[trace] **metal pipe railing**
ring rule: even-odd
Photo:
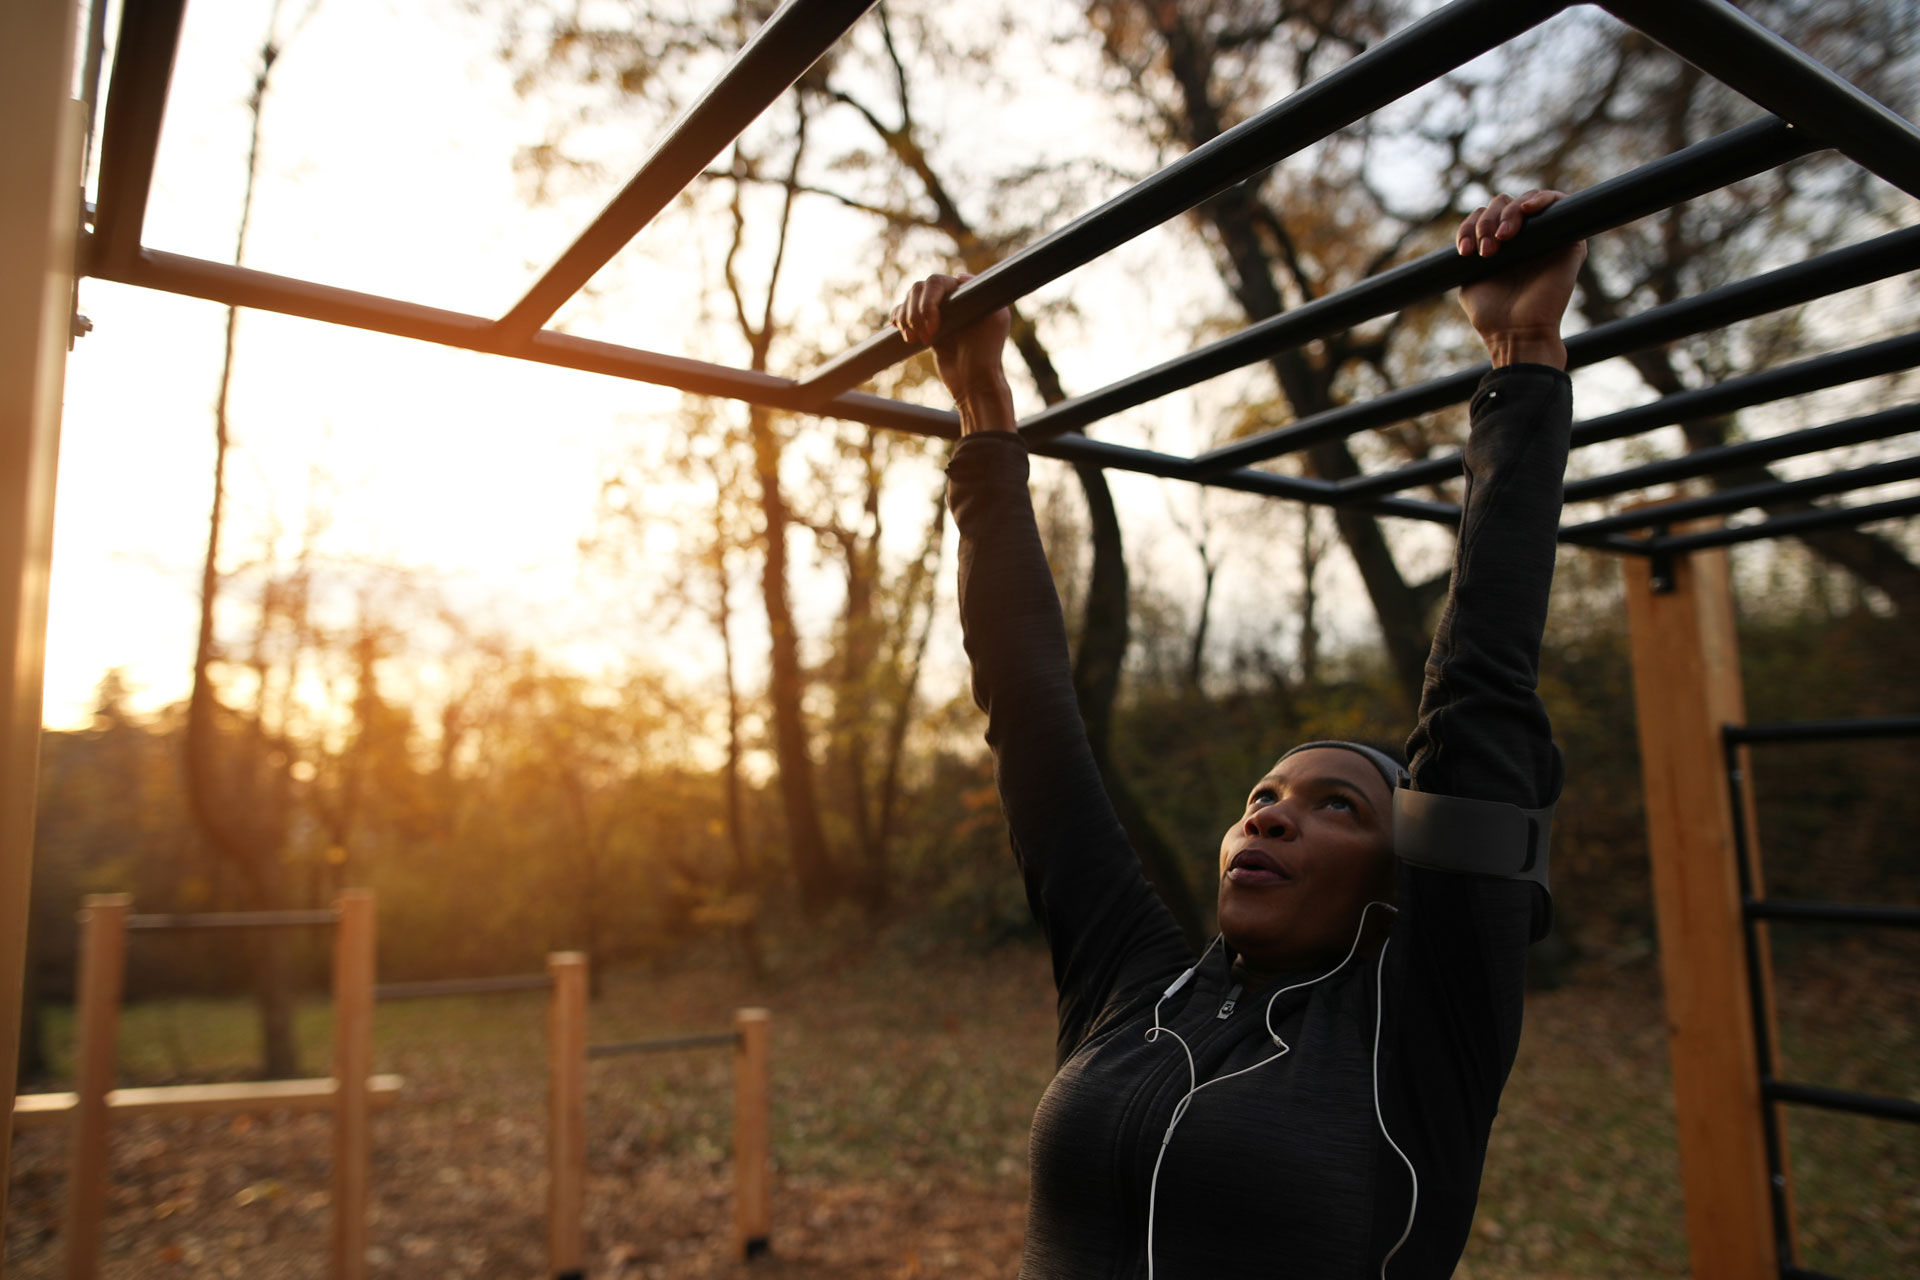
[[[1920,908],[1765,898],[1743,902],[1743,909],[1749,919],[1809,923],[1818,923],[1896,928],[1920,928]]]
[[[90,242],[96,259],[124,268],[139,252],[167,95],[184,16],[185,0],[149,0],[124,3],[104,112],[94,236]]]
[[[1815,1107],[1907,1123],[1920,1123],[1920,1103],[1907,1099],[1763,1078],[1761,1082],[1762,1094],[1767,1100]]]
[[[1562,539],[1575,542],[1583,537],[1670,525],[1707,516],[1727,514],[1751,508],[1763,508],[1785,501],[1798,501],[1920,478],[1920,456],[1795,480],[1755,485],[1649,506],[1562,528]]]
[[[1825,720],[1774,722],[1727,726],[1724,731],[1729,741],[1750,744],[1793,743],[1891,738],[1920,738],[1920,715],[1907,715]]]
[[[1515,262],[1546,254],[1797,158],[1812,149],[1809,139],[1778,120],[1762,120],[1734,129],[1575,194],[1528,219],[1525,228],[1492,259],[1463,256],[1451,245],[1255,324],[1228,337],[1035,415],[1022,425],[1023,432],[1042,435],[1072,429],[1393,312],[1511,268]],[[1268,448],[1275,432],[1204,454],[1198,461],[1208,469],[1242,465],[1318,441]]]
[[[1456,0],[1376,44],[1333,71],[1191,151],[1126,192],[978,274],[943,302],[943,323],[958,329],[1014,302],[1123,243],[1191,209],[1528,30],[1565,8],[1569,0]],[[862,383],[920,349],[888,326],[799,381],[806,394],[823,400]]]
[[[769,106],[783,94],[872,7],[875,0],[786,0],[738,51],[721,74],[677,120],[630,181],[498,323],[498,340],[507,345],[528,339],[679,194]]]
[[[1575,423],[1570,440],[1575,448],[1636,435],[1665,426],[1721,416],[1759,405],[1905,370],[1920,364],[1920,331],[1805,360],[1667,396],[1651,402]],[[1461,456],[1457,453],[1342,482],[1343,493],[1363,499],[1444,481],[1461,474]]]
[[[1677,554],[1703,549],[1804,534],[1832,528],[1856,528],[1882,521],[1920,514],[1920,495],[1880,503],[1835,507],[1821,507],[1780,516],[1751,524],[1686,534],[1652,538],[1645,542],[1648,554]]]
[[[130,931],[173,931],[300,927],[332,927],[338,925],[338,913],[332,909],[278,910],[195,913],[153,913],[126,916],[125,928]]]
[[[1767,110],[1821,137],[1832,147],[1911,196],[1920,197],[1920,130],[1850,83],[1724,0],[1597,0],[1603,8]]]
[[[1913,226],[1587,330],[1565,340],[1569,370],[1684,338],[1920,268],[1920,227]],[[1484,363],[1470,369],[1329,410],[1200,455],[1195,462],[1204,471],[1219,465],[1246,465],[1467,402],[1490,366]],[[1046,419],[1050,410],[1034,416],[1022,429]]]

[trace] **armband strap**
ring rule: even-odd
[[[1509,803],[1482,801],[1420,792],[1402,787],[1394,792],[1393,832],[1395,853],[1402,861],[1427,868],[1533,882],[1544,892],[1548,891],[1548,852],[1553,806],[1531,811]]]

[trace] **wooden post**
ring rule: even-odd
[[[740,1257],[749,1260],[768,1252],[770,1245],[770,1112],[769,1101],[770,1067],[769,1012],[765,1009],[747,1008],[736,1010],[735,1113],[736,1246]]]
[[[548,1010],[549,1072],[549,1186],[548,1205],[549,1271],[554,1280],[585,1280],[584,1197],[586,1130],[586,1087],[588,984],[588,957],[581,951],[549,954],[548,971],[552,979]]]
[[[335,1105],[333,1110],[332,1243],[334,1280],[363,1280],[366,1267],[370,1148],[368,1084],[372,1063],[372,1015],[375,968],[375,903],[371,891],[347,888],[335,902],[339,920],[336,928],[333,976]]]
[[[126,918],[132,901],[128,895],[88,895],[79,916],[82,932],[77,1000],[76,1105],[71,1131],[66,1230],[67,1280],[92,1280],[98,1271],[105,1210],[110,1120],[107,1097],[114,1083],[117,1022],[122,996],[125,967]]]
[[[1722,766],[1721,726],[1745,722],[1737,640],[1725,552],[1713,550],[1673,558],[1669,583],[1657,584],[1649,558],[1623,557],[1654,896],[1664,984],[1688,1237],[1694,1280],[1743,1280],[1779,1274],[1768,1197],[1768,1177],[1749,986],[1743,951],[1731,803]]]
[[[7,0],[0,4],[0,186],[0,372],[0,1079],[7,1080],[6,1115],[13,1113],[23,999],[55,483],[66,355],[72,323],[84,121],[81,105],[72,99],[78,0]],[[0,1141],[0,1188],[7,1186],[11,1142]],[[0,1202],[0,1235],[4,1235],[5,1206]]]

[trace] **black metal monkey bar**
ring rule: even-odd
[[[1457,454],[1335,482],[1262,470],[1256,463],[1463,403],[1483,369],[1470,369],[1319,414],[1191,458],[1091,439],[1082,430],[1114,414],[1436,296],[1526,255],[1542,253],[1830,147],[1910,194],[1920,194],[1920,131],[1720,0],[1604,0],[1601,6],[1762,105],[1772,115],[1597,185],[1536,216],[1493,264],[1442,251],[1408,262],[1119,382],[1038,412],[1020,425],[1037,453],[1096,465],[1441,524],[1458,519],[1454,503],[1398,495],[1457,475]],[[86,273],[128,283],[918,434],[949,438],[958,432],[954,414],[852,390],[915,349],[888,328],[797,381],[574,336],[543,324],[871,7],[872,0],[786,0],[660,141],[637,174],[511,310],[494,320],[144,248],[141,231],[185,0],[126,0],[104,116],[98,206],[82,255]],[[1111,200],[982,273],[948,300],[956,323],[1010,303],[1534,27],[1568,6],[1567,0],[1454,0]],[[1758,538],[1911,514],[1909,500],[1804,509],[1808,500],[1915,478],[1896,462],[1753,486],[1563,527],[1564,540],[1618,551],[1651,552]],[[1920,228],[1907,228],[1595,328],[1568,340],[1570,364],[1593,364],[1920,268]],[[1910,368],[1920,360],[1920,335],[1905,335],[1678,394],[1577,425],[1576,448]],[[1569,500],[1596,499],[1915,430],[1920,423],[1901,409],[1576,481]],[[1799,505],[1781,515],[1714,534],[1634,535],[1683,518]]]

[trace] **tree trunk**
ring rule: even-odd
[[[763,558],[762,595],[768,621],[771,651],[769,696],[774,712],[776,751],[789,854],[798,884],[802,911],[815,918],[838,896],[841,885],[827,848],[817,802],[810,745],[802,704],[805,682],[789,598],[786,537],[789,519],[778,476],[779,449],[769,411],[754,405],[748,412],[766,544]]]
[[[1147,876],[1191,945],[1197,949],[1207,940],[1202,914],[1180,858],[1151,821],[1113,759],[1111,748],[1112,714],[1130,636],[1128,576],[1121,544],[1121,530],[1103,469],[1087,464],[1075,464],[1075,470],[1087,499],[1094,553],[1078,651],[1074,656],[1073,677],[1076,698],[1103,783]]]

